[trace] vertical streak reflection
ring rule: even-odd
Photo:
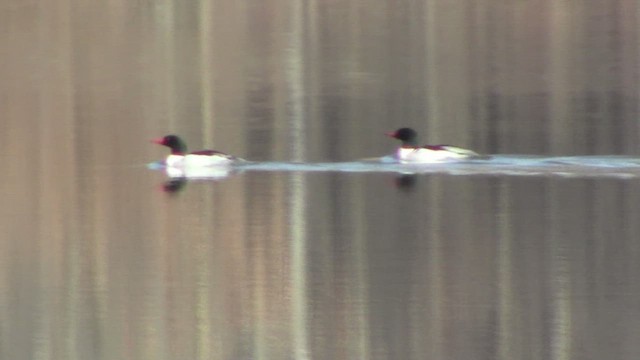
[[[292,329],[295,358],[300,359],[305,359],[309,358],[308,354],[307,329],[307,306],[306,261],[306,214],[305,210],[306,198],[306,186],[302,174],[294,174],[291,180],[291,187],[289,199],[290,228],[292,243],[291,251],[292,265],[292,300],[293,314]]]
[[[569,286],[570,288],[569,266],[567,258],[563,248],[553,247],[551,258],[552,264],[551,282],[553,290],[552,295],[552,308],[553,313],[551,334],[552,344],[551,343],[552,355],[552,359],[563,360],[571,358],[571,304]]]
[[[426,65],[424,84],[426,84],[426,100],[428,111],[428,119],[436,119],[436,121],[429,121],[427,124],[427,130],[429,134],[433,134],[436,138],[441,135],[440,130],[439,121],[441,114],[440,102],[438,98],[438,88],[439,84],[438,80],[438,64],[437,60],[438,54],[435,46],[430,46],[430,44],[438,44],[437,31],[437,27],[439,23],[437,16],[437,3],[429,1],[425,6],[426,15],[425,28],[425,40],[427,43],[424,48],[427,52],[425,57]]]
[[[570,98],[572,79],[572,70],[574,66],[570,66],[572,50],[570,46],[572,42],[571,34],[572,28],[572,15],[574,10],[567,3],[561,2],[553,2],[550,20],[550,56],[549,61],[550,65],[549,76],[550,109],[551,117],[549,133],[551,138],[551,152],[564,153],[566,150],[559,147],[564,141],[561,136],[567,133],[567,127],[575,126],[573,118],[571,120]]]
[[[303,27],[304,9],[301,0],[294,0],[292,3],[291,30],[289,34],[289,46],[287,49],[287,67],[286,72],[287,80],[287,84],[292,98],[289,102],[289,110],[291,149],[292,157],[294,161],[303,161],[306,155],[305,146],[304,100],[303,47]]]
[[[212,5],[210,1],[201,1],[199,11],[200,19],[200,58],[201,88],[201,118],[203,129],[202,134],[203,138],[203,142],[208,148],[210,145],[207,140],[211,136],[214,118],[211,116],[214,112],[213,106],[214,88],[212,82],[212,56],[211,51],[214,38],[212,35],[212,23],[213,19],[211,15],[212,11]]]
[[[513,254],[512,247],[513,235],[511,229],[512,220],[511,218],[512,210],[510,206],[511,194],[506,183],[502,183],[500,187],[499,198],[499,209],[500,213],[499,217],[498,255],[497,271],[498,275],[498,299],[499,323],[497,345],[498,343],[498,358],[507,360],[515,358],[514,319],[514,311],[513,306],[514,299],[513,278],[512,274],[513,268],[512,258]]]
[[[162,97],[166,104],[167,117],[170,129],[175,129],[176,115],[176,88],[174,79],[176,72],[176,62],[174,56],[175,52],[175,43],[173,30],[176,26],[175,16],[174,1],[165,0],[156,9],[160,9],[158,14],[154,14],[154,18],[158,19],[160,29],[159,34],[159,43],[162,44],[163,56],[166,62],[166,67],[161,76],[164,76],[163,82],[167,87]]]
[[[212,34],[212,1],[200,1],[199,8],[200,42],[199,47],[200,55],[199,59],[200,63],[201,83],[200,100],[203,143],[208,147],[213,125],[213,92],[212,55],[211,51],[214,38]],[[205,244],[201,244],[202,248],[199,252],[198,266],[197,315],[197,359],[207,359],[214,350],[223,351],[222,346],[213,346],[212,339],[213,328],[210,310],[212,301],[207,284],[213,276],[207,257],[208,252]],[[215,219],[211,202],[205,202],[205,214],[210,215],[205,218]],[[214,198],[210,187],[207,192],[208,198]]]
[[[308,311],[306,280],[306,213],[305,209],[306,199],[306,187],[302,173],[296,173],[292,175],[289,197],[288,212],[290,216],[289,224],[292,242],[291,251],[292,266],[291,270],[292,274],[292,334],[293,350],[296,359],[305,359],[309,358],[307,326],[307,309]],[[306,158],[305,145],[304,101],[303,48],[303,27],[304,11],[303,2],[299,0],[294,0],[290,2],[291,10],[291,19],[286,60],[286,81],[292,98],[289,102],[289,135],[292,157],[294,161],[302,161]]]
[[[548,209],[548,216],[550,216],[550,234],[547,247],[550,251],[549,258],[550,263],[551,313],[550,343],[551,353],[550,358],[556,360],[566,360],[571,358],[571,299],[570,288],[571,282],[569,264],[565,242],[566,240],[562,235],[562,221],[557,219],[563,219],[559,214],[562,210],[556,201],[550,200],[551,205]],[[560,190],[557,187],[551,186],[548,192],[550,199],[558,199]]]
[[[429,239],[428,272],[430,275],[430,281],[428,287],[428,293],[431,294],[428,301],[430,325],[426,337],[428,345],[427,354],[429,359],[441,359],[446,358],[445,345],[446,341],[445,332],[446,321],[444,316],[446,295],[445,290],[445,267],[443,249],[443,236],[441,232],[443,219],[440,211],[435,210],[439,205],[444,203],[442,188],[440,181],[434,181],[431,185],[430,194],[428,204],[432,207],[431,211],[434,215],[428,226]]]

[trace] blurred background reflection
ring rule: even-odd
[[[425,143],[451,143],[489,154],[584,155],[639,155],[640,4],[635,0],[406,1],[300,0],[235,1],[111,0],[98,3],[73,0],[28,1],[6,0],[0,6],[0,155],[4,175],[0,187],[0,359],[631,359],[640,357],[640,286],[635,278],[640,271],[639,177],[414,174],[282,171],[233,173],[215,180],[166,183],[166,176],[145,166],[165,156],[167,150],[149,143],[149,139],[171,133],[181,134],[193,149],[210,147],[255,161],[332,162],[387,155],[397,144],[382,134],[405,125],[418,129]]]

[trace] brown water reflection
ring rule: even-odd
[[[388,174],[268,174],[233,178],[221,183],[192,183],[178,196],[168,196],[154,189],[161,177],[141,169],[113,169],[77,192],[74,199],[12,199],[8,192],[2,196],[16,206],[3,206],[2,291],[3,357],[10,358],[261,358],[531,358],[606,356],[623,359],[637,353],[636,342],[626,336],[638,330],[640,289],[634,280],[639,266],[636,217],[639,213],[637,181],[433,176],[419,178],[411,193],[397,191]],[[14,179],[5,184],[14,189],[23,186]],[[49,185],[58,189],[65,179],[52,180]]]
[[[59,0],[46,2],[10,1],[0,6],[0,158],[5,172],[0,187],[0,359],[385,359],[632,359],[640,356],[640,287],[634,279],[640,268],[638,179],[424,174],[399,180],[392,173],[245,172],[217,181],[194,181],[172,195],[161,191],[165,176],[144,166],[166,154],[147,140],[170,132],[182,134],[193,148],[212,147],[252,160],[321,161],[349,160],[389,153],[393,145],[381,133],[405,125],[416,127],[427,141],[454,143],[486,153],[638,155],[638,2],[479,1],[471,2],[419,1],[364,3],[353,1],[110,1],[99,4]]]

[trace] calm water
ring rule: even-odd
[[[622,359],[640,358],[640,307],[640,115],[640,5],[635,1],[382,1],[371,4],[353,0],[313,1],[280,0],[258,1],[109,1],[102,4],[63,0],[43,2],[9,0],[0,5],[0,157],[4,174],[0,187],[0,359]],[[228,171],[205,172],[183,182],[152,165],[167,153],[148,140],[169,133],[180,133],[194,149],[212,147],[253,161]],[[373,159],[390,154],[396,144],[382,134],[402,126],[416,127],[425,143],[450,143],[495,155],[491,160],[423,167],[402,166]]]

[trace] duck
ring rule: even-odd
[[[167,135],[163,137],[154,139],[151,142],[171,148],[171,153],[165,158],[164,165],[168,168],[183,168],[206,167],[230,165],[243,159],[215,150],[201,150],[188,153],[186,144],[178,135]]]
[[[400,140],[403,144],[396,150],[395,159],[401,163],[433,163],[454,161],[459,160],[484,158],[481,155],[471,150],[466,149],[450,145],[417,145],[417,132],[411,128],[406,127],[400,128],[395,131],[386,133],[387,136]]]

